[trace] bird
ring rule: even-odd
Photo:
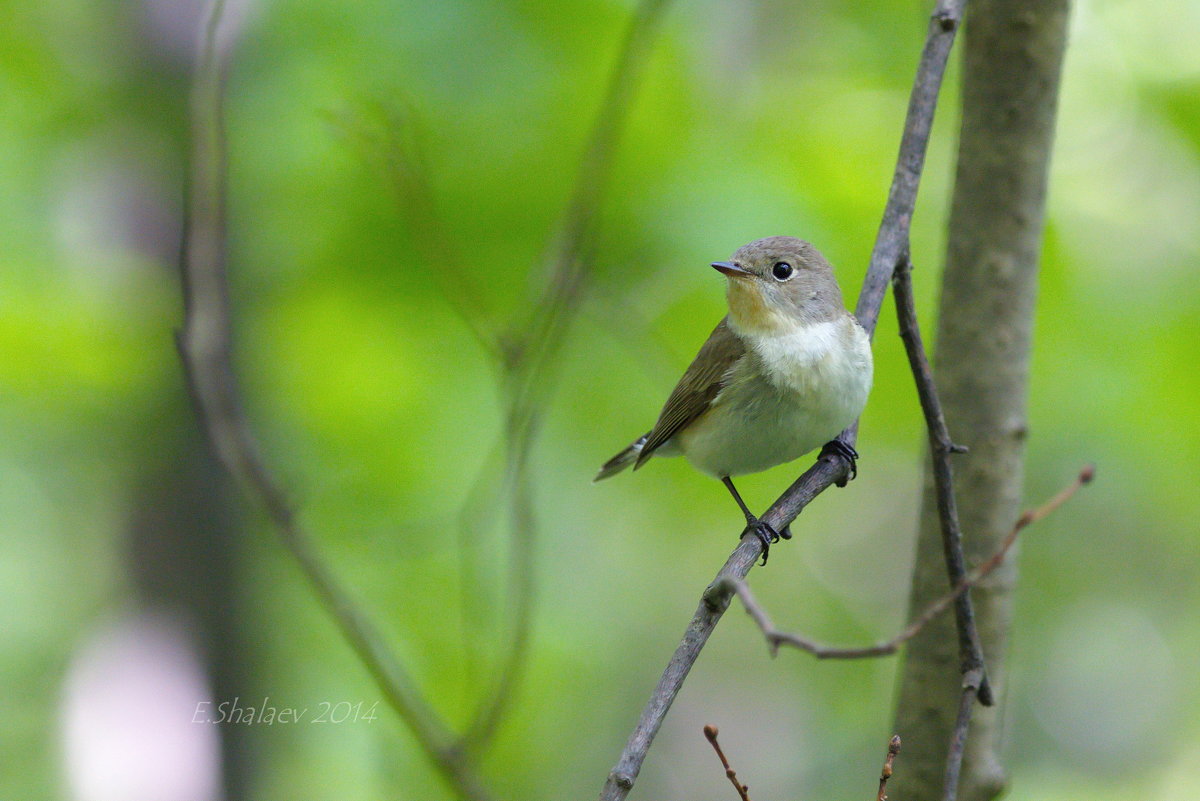
[[[789,526],[781,533],[751,513],[732,482],[733,477],[758,472],[796,459],[823,444],[822,455],[836,452],[851,463],[850,479],[857,475],[858,452],[838,435],[861,415],[872,385],[873,365],[870,338],[856,318],[846,308],[831,265],[812,244],[792,236],[774,236],[756,240],[737,249],[730,260],[710,263],[726,277],[727,315],[717,324],[669,396],[652,429],[603,464],[593,481],[604,480],[631,466],[638,470],[652,457],[683,456],[698,470],[723,482],[745,516],[746,530],[761,542],[764,565],[772,543],[791,537]]]

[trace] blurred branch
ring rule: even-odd
[[[750,801],[748,793],[748,786],[744,785],[738,780],[735,772],[731,767],[718,742],[718,729],[710,724],[703,727],[704,735],[716,753],[725,770],[725,775],[734,786],[741,801]]]
[[[308,534],[298,522],[292,504],[263,461],[244,412],[232,364],[231,321],[225,254],[225,148],[222,95],[227,55],[217,53],[217,38],[224,2],[215,0],[209,12],[191,99],[192,143],[182,262],[185,315],[178,343],[189,386],[211,443],[225,467],[265,509],[286,549],[292,556],[320,599],[387,699],[447,781],[461,798],[484,801],[490,796],[462,752],[454,748],[450,732],[388,648],[381,636],[320,558]]]
[[[415,112],[405,103],[367,102],[356,110],[329,114],[328,119],[344,137],[350,138],[381,167],[393,196],[402,213],[409,222],[416,258],[409,260],[425,265],[421,275],[428,279],[486,352],[494,356],[499,355],[499,332],[486,298],[474,290],[478,283],[462,279],[472,273],[448,232],[438,211],[422,141],[422,132]]]
[[[491,738],[511,702],[527,656],[534,597],[534,566],[537,539],[528,464],[547,397],[554,387],[555,360],[586,281],[593,242],[594,223],[612,167],[613,154],[631,105],[631,99],[669,0],[642,0],[633,14],[581,160],[577,177],[561,220],[541,257],[545,269],[528,304],[531,313],[501,331],[483,310],[481,299],[467,296],[459,277],[469,273],[438,216],[412,113],[385,112],[384,131],[375,133],[359,121],[341,119],[342,128],[379,151],[402,211],[410,221],[419,255],[426,264],[437,264],[438,285],[443,296],[491,355],[497,357],[499,390],[503,401],[504,470],[498,474],[484,468],[471,494],[476,498],[492,495],[486,486],[494,482],[505,488],[509,504],[511,545],[508,590],[511,618],[506,653],[499,659],[494,686],[487,691],[468,725],[461,744],[478,750]],[[471,551],[467,538],[475,533],[460,514],[460,546],[467,559]],[[461,575],[473,572],[464,560]]]
[[[899,735],[894,735],[890,740],[885,761],[881,773],[876,801],[887,801],[886,786],[893,773],[894,762],[901,749],[901,739]]]
[[[990,706],[994,703],[967,585],[960,523],[953,485],[953,474],[950,458],[953,454],[966,452],[966,448],[955,444],[950,436],[921,336],[915,306],[911,277],[912,263],[906,250],[900,256],[893,274],[893,285],[899,328],[914,378],[929,437],[931,463],[935,486],[945,565],[951,586],[959,588],[955,600],[956,624],[959,646],[960,669],[965,681],[967,676],[978,677],[978,683],[973,689],[982,704]]]
[[[514,606],[509,649],[498,670],[496,685],[477,710],[463,737],[464,745],[477,749],[491,738],[512,701],[527,658],[534,597],[534,566],[537,534],[528,464],[547,396],[554,386],[555,362],[588,275],[595,221],[612,168],[614,150],[630,111],[632,98],[669,0],[642,0],[634,11],[588,140],[565,216],[551,242],[548,279],[531,321],[511,330],[500,342],[505,352],[503,385],[507,402],[505,432],[511,493],[511,538],[510,597]]]
[[[926,607],[923,612],[898,634],[890,639],[870,646],[851,648],[826,646],[806,637],[781,631],[775,628],[766,610],[757,602],[745,581],[729,577],[722,579],[713,585],[722,591],[730,590],[737,596],[766,639],[773,657],[781,645],[787,645],[809,653],[819,659],[855,659],[881,657],[896,653],[902,645],[916,635],[931,621],[944,612],[968,589],[978,584],[999,567],[1025,527],[1047,516],[1064,504],[1083,486],[1091,481],[1094,475],[1094,467],[1088,464],[1070,483],[1042,505],[1021,515],[996,551],[968,575],[964,576],[952,590]]]
[[[898,159],[880,227],[855,313],[868,333],[873,335],[888,283],[902,254],[907,253],[911,220],[936,105],[949,54],[961,17],[963,0],[940,0],[932,13],[907,112]],[[755,537],[742,539],[703,596],[695,613],[634,728],[619,759],[609,774],[600,795],[601,801],[619,801],[625,798],[634,784],[651,743],[689,671],[729,603],[731,590],[721,580],[727,578],[744,579],[760,554],[762,546]],[[834,483],[849,478],[850,463],[838,454],[827,454],[806,470],[760,518],[777,531],[790,524],[810,501]],[[851,446],[857,438],[857,422],[840,436]]]

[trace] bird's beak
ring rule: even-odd
[[[752,273],[730,262],[715,262],[710,265],[728,277],[735,278],[748,278],[752,276]]]

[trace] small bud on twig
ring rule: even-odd
[[[882,769],[877,797],[877,801],[887,801],[886,786],[888,780],[893,774],[893,767],[895,758],[899,754],[901,747],[901,739],[899,735],[894,735],[890,740],[886,758]]]
[[[731,768],[717,740],[718,734],[717,726],[705,725],[703,731],[706,738],[712,746],[725,769],[725,774],[737,791],[741,801],[750,801],[748,794],[748,786],[744,785],[737,779],[735,771]]]

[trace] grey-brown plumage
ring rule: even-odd
[[[712,264],[726,276],[730,313],[716,326],[668,398],[653,428],[603,465],[595,480],[605,479],[631,465],[638,469],[652,456],[684,455],[699,469],[724,481],[765,546],[779,535],[766,530],[746,508],[729,477],[759,471],[793,459],[834,438],[860,414],[871,384],[872,363],[868,337],[845,307],[830,265],[810,244],[791,237],[771,237],[753,242],[736,251],[731,261]]]
[[[599,481],[617,473],[632,464],[636,470],[675,434],[708,410],[723,386],[729,369],[745,354],[745,343],[728,327],[728,318],[723,318],[717,325],[668,398],[654,427],[648,432],[604,464],[593,481]]]

